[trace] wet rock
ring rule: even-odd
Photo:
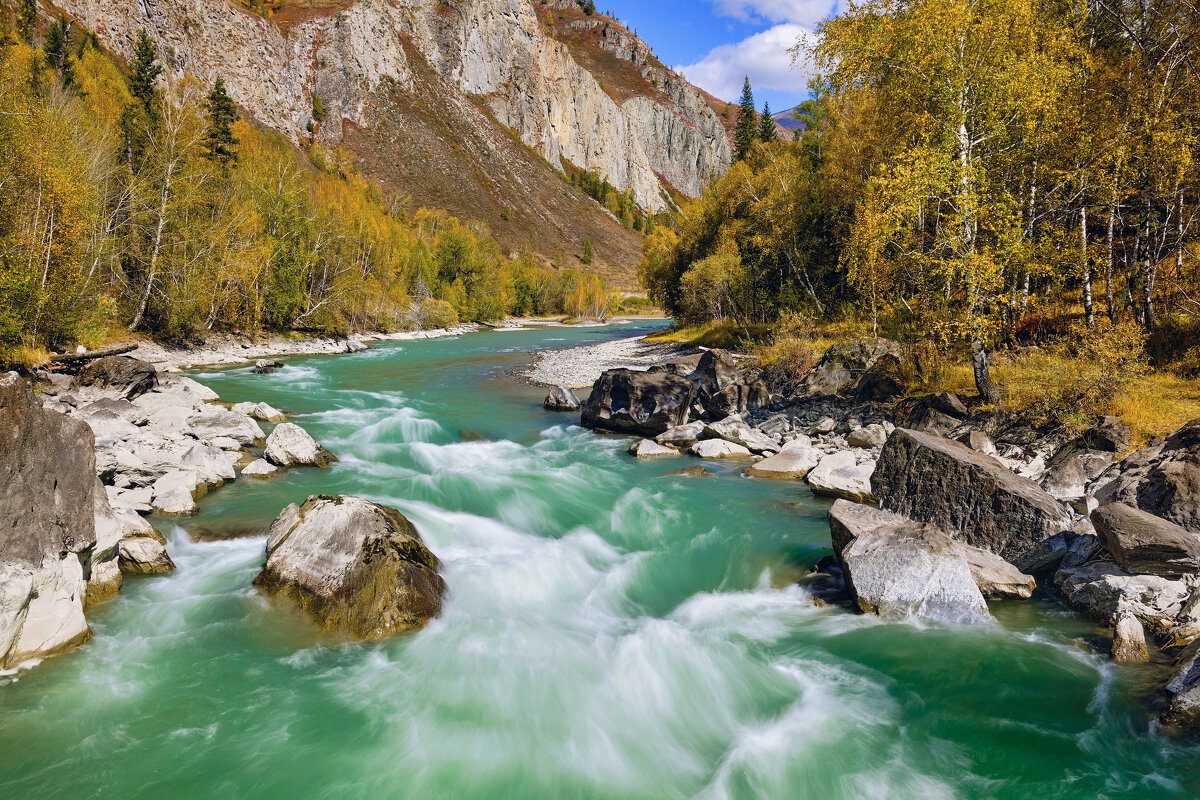
[[[558,384],[552,388],[542,404],[546,410],[555,411],[571,412],[580,410],[581,404],[577,396],[572,389],[562,384]]]
[[[277,476],[283,472],[282,468],[274,465],[264,459],[256,459],[242,469],[241,475],[265,479]]]
[[[1185,650],[1177,662],[1175,674],[1166,687],[1168,700],[1167,706],[1160,717],[1160,723],[1170,731],[1187,733],[1200,731],[1200,643],[1195,643]]]
[[[685,423],[695,394],[695,388],[690,380],[664,372],[651,373],[620,369],[605,372],[595,383],[591,394],[582,409],[582,425],[587,428],[637,435],[652,438]]]
[[[1175,578],[1200,572],[1200,537],[1168,521],[1122,504],[1110,504],[1099,508],[1090,516],[1100,540],[1119,566],[1130,574],[1146,574]]]
[[[215,438],[227,438],[235,440],[243,446],[249,446],[260,444],[266,436],[257,423],[248,417],[219,407],[206,407],[198,413],[190,416],[187,421],[188,428],[202,441],[209,441]],[[151,414],[152,423],[155,415]]]
[[[259,421],[271,423],[284,422],[288,419],[284,413],[266,403],[257,403],[245,402],[233,405],[232,412]]]
[[[292,423],[282,423],[275,428],[267,440],[264,456],[266,460],[278,466],[309,466],[326,467],[338,460],[333,454],[321,446],[301,427]]]
[[[844,572],[846,583],[860,610],[890,621],[918,618],[957,623],[977,623],[992,620],[985,601],[974,580],[961,546],[936,527],[920,523],[877,509],[839,499],[828,512],[834,549]]]
[[[108,493],[97,478],[94,493],[94,521],[96,544],[90,558],[89,572],[85,597],[85,610],[95,604],[116,594],[122,586],[122,580],[118,562],[118,550],[124,531],[124,524],[110,503]]]
[[[268,535],[266,564],[254,583],[271,595],[289,598],[325,630],[341,630],[361,639],[374,639],[421,627],[439,613],[446,586],[438,571],[440,562],[425,546],[413,524],[397,510],[354,497],[310,497],[302,506],[290,505],[275,520]]]
[[[690,453],[701,458],[715,458],[724,459],[751,458],[753,454],[746,447],[720,439],[712,439],[698,442],[689,449]]]
[[[754,453],[777,452],[780,447],[779,442],[747,424],[741,417],[735,415],[716,422],[709,423],[704,428],[704,433],[713,438],[717,438],[743,446]]]
[[[815,495],[827,497],[841,498],[858,503],[869,503],[875,501],[872,492],[871,478],[876,463],[870,462],[859,465],[853,452],[841,451],[824,457],[820,462],[807,476],[808,485]]]
[[[663,457],[673,457],[682,455],[679,451],[671,447],[660,445],[650,440],[643,439],[630,447],[628,453],[639,459],[645,459]]]
[[[667,473],[672,476],[687,477],[707,477],[713,474],[703,467],[697,466],[693,466]]]
[[[704,436],[705,423],[698,421],[674,427],[655,438],[658,443],[667,446],[686,448],[694,444]]]
[[[127,356],[110,356],[92,361],[84,366],[75,377],[73,385],[76,389],[84,389],[102,393],[108,396],[131,400],[150,391],[158,384],[157,371],[153,365]]]
[[[253,370],[254,374],[270,374],[284,367],[283,363],[275,360],[265,359],[260,359],[255,362],[255,366]]]
[[[1186,583],[1151,575],[1131,575],[1109,561],[1092,561],[1079,566],[1064,567],[1056,574],[1055,583],[1067,604],[1107,624],[1113,624],[1119,613],[1127,610],[1155,631],[1165,633],[1178,624],[1180,615],[1191,594],[1191,589]]]
[[[1118,614],[1115,626],[1111,655],[1116,662],[1129,664],[1149,662],[1150,656],[1143,625],[1134,614],[1128,611],[1123,611]]]
[[[120,542],[119,555],[120,570],[126,574],[160,574],[173,571],[176,567],[168,553],[165,542],[161,537],[137,536],[124,539]]]
[[[994,459],[981,454],[960,443],[924,433],[897,428],[884,447],[870,484],[881,508],[941,527],[972,546],[989,550],[1011,562],[1019,562],[1025,552],[1054,535],[1070,528],[1070,517],[1066,509],[1032,481],[1013,474]]]
[[[754,477],[778,480],[802,480],[821,462],[822,454],[815,449],[804,447],[788,449],[746,468],[743,472]]]

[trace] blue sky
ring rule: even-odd
[[[795,105],[807,97],[807,70],[793,67],[787,49],[836,8],[836,0],[605,0],[596,4],[602,10],[612,9],[620,20],[638,31],[665,64],[678,68],[693,82],[720,98],[735,102],[739,99],[744,75],[749,74],[759,108],[766,99],[777,112]]]

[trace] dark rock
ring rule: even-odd
[[[75,388],[93,388],[114,394],[127,400],[131,400],[149,391],[158,385],[157,372],[154,366],[146,362],[126,356],[109,356],[88,363],[76,376],[73,384]]]
[[[957,437],[957,441],[966,445],[977,452],[987,455],[996,455],[998,451],[994,443],[987,433],[976,429],[971,429]]]
[[[1072,531],[1065,531],[1040,542],[1024,552],[1014,565],[1024,573],[1035,575],[1041,575],[1054,572],[1058,570],[1071,545],[1079,535]]]
[[[553,387],[545,399],[543,405],[546,410],[571,412],[580,410],[581,404],[573,390],[562,384]]]
[[[1200,419],[1188,423],[1161,443],[1134,453],[1110,468],[1094,482],[1093,495],[1101,503],[1118,502],[1133,506],[1170,521],[1194,533],[1200,533]]]
[[[704,354],[698,353],[693,355],[687,356],[658,364],[649,368],[648,372],[657,373],[666,373],[686,378],[696,372]]]
[[[902,363],[896,355],[889,353],[881,357],[861,375],[851,394],[855,402],[863,403],[870,402],[890,402],[906,394],[908,384],[902,373]]]
[[[697,466],[692,466],[671,472],[667,475],[682,477],[707,477],[713,474],[703,467]]]
[[[906,400],[898,405],[895,413],[897,424],[903,425],[914,430],[932,433],[941,436],[947,435],[961,426],[970,413],[955,394],[939,393]]]
[[[1130,427],[1121,423],[1119,418],[1111,416],[1099,418],[1097,423],[1068,445],[1081,450],[1092,450],[1113,453],[1119,453],[1128,449],[1132,441],[1132,431]]]
[[[881,338],[866,338],[839,343],[830,347],[802,383],[802,393],[808,396],[844,396],[856,394],[858,390],[867,395],[877,392],[887,396],[888,378],[899,381],[898,371],[902,351],[897,343]],[[865,374],[873,370],[877,364],[879,368],[873,376],[860,385]],[[892,393],[891,397],[865,397],[870,400],[886,400],[897,395]]]
[[[828,511],[834,549],[842,566],[847,586],[860,609],[892,621],[919,618],[948,622],[978,623],[992,619],[985,601],[974,580],[961,546],[935,526],[920,523],[877,509],[840,500]]]
[[[275,360],[265,359],[261,359],[255,362],[255,366],[253,370],[254,374],[270,374],[284,367],[283,363]]]
[[[398,511],[357,497],[311,497],[301,506],[289,505],[272,523],[267,542],[267,563],[254,582],[269,594],[288,597],[325,630],[341,630],[361,639],[373,639],[421,627],[439,613],[446,586],[438,571],[440,563],[424,544],[413,524]]]
[[[880,507],[943,528],[970,545],[989,550],[1013,563],[1037,544],[1070,527],[1070,517],[1063,506],[1047,494],[1035,483],[1012,473],[992,458],[981,454],[958,442],[914,431],[897,429],[885,444],[871,480],[873,493]]]
[[[744,376],[732,355],[725,350],[714,349],[704,353],[699,359],[696,370],[688,377],[696,387],[695,402],[699,404],[710,419],[720,420],[734,414],[746,414],[754,410],[769,407],[770,395],[764,382]]]
[[[1099,508],[1090,515],[1101,542],[1123,570],[1135,575],[1144,574],[1173,578],[1200,572],[1200,537],[1168,521],[1122,504],[1110,504]]]
[[[590,396],[582,409],[582,423],[584,427],[653,438],[672,428],[685,423],[696,391],[692,381],[667,373],[653,373],[618,369],[605,372],[595,383]]]
[[[1167,686],[1168,703],[1160,718],[1160,723],[1171,732],[1200,732],[1200,641],[1185,650],[1177,662],[1175,674]]]

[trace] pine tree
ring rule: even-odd
[[[764,103],[764,108],[761,117],[758,137],[762,142],[770,144],[777,142],[777,133],[776,124],[773,118],[770,110],[769,103]]]
[[[60,85],[65,89],[73,88],[75,84],[74,67],[74,57],[70,51],[68,39],[69,25],[65,20],[59,19],[52,23],[48,31],[43,48],[47,58],[48,64],[56,73]]]
[[[230,167],[238,161],[238,156],[234,149],[239,143],[232,131],[232,126],[239,118],[239,113],[227,91],[223,79],[218,76],[206,101],[208,123],[203,144],[205,157],[220,164],[223,173],[228,174]]]
[[[155,104],[157,97],[155,82],[164,70],[157,62],[157,55],[155,45],[143,28],[134,49],[134,57],[128,81],[131,95],[140,103],[149,120],[157,120],[157,110]]]
[[[589,237],[585,236],[582,243],[583,253],[580,261],[587,266],[593,263],[594,257],[593,245]]]
[[[734,138],[734,151],[733,158],[734,162],[744,160],[751,150],[759,132],[758,116],[755,105],[751,84],[747,75],[744,85],[738,118],[736,124]]]
[[[20,39],[32,47],[36,30],[37,10],[37,0],[21,0],[17,23]]]

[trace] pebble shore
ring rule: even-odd
[[[571,388],[590,388],[604,371],[622,368],[645,370],[662,363],[688,355],[696,351],[678,344],[646,342],[643,336],[539,353],[532,364],[521,375],[534,383],[549,386],[563,384]]]

